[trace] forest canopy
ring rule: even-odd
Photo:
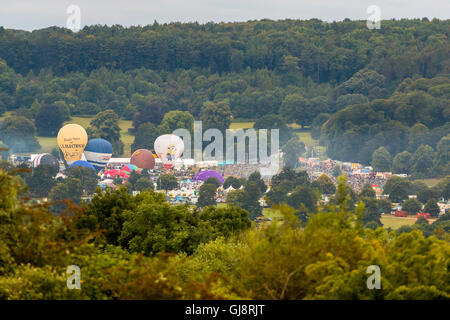
[[[152,147],[142,142],[160,133],[166,133],[170,125],[162,125],[163,115],[173,110],[187,112],[197,120],[201,120],[212,106],[226,110],[226,118],[257,120],[270,115],[282,127],[293,122],[310,129],[314,137],[327,147],[328,156],[337,160],[360,162],[369,166],[377,156],[374,152],[383,146],[389,153],[390,162],[383,165],[399,173],[408,167],[418,178],[449,175],[448,156],[450,65],[449,20],[428,19],[386,20],[380,30],[369,30],[363,21],[328,22],[312,20],[265,20],[236,23],[173,23],[131,27],[94,25],[85,27],[76,33],[64,28],[53,27],[29,32],[0,28],[0,114],[10,111],[35,123],[36,132],[51,136],[56,129],[47,127],[41,117],[53,108],[57,124],[74,116],[94,116],[107,110],[113,110],[119,118],[133,120],[133,134],[140,132],[133,147]],[[3,142],[17,133],[4,126],[0,133]],[[156,126],[151,130],[138,130],[139,125]],[[38,149],[38,143],[31,143],[27,148]],[[428,158],[419,157],[424,150],[429,154]]]

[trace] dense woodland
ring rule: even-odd
[[[313,136],[321,140],[331,158],[364,163],[399,173],[411,173],[418,177],[444,176],[449,173],[449,125],[450,65],[449,20],[416,20],[384,21],[381,30],[368,30],[363,21],[324,22],[313,19],[305,21],[288,20],[278,21],[265,20],[240,23],[172,24],[155,24],[142,27],[89,26],[76,33],[56,27],[28,32],[0,28],[0,112],[11,111],[22,118],[6,119],[0,129],[1,140],[8,145],[14,144],[17,151],[32,151],[40,146],[29,137],[36,135],[55,136],[60,123],[76,115],[96,115],[102,111],[113,110],[119,118],[134,119],[134,134],[144,123],[136,144],[170,128],[148,134],[149,126],[159,127],[165,113],[175,110],[189,112],[194,119],[202,119],[212,111],[226,110],[217,118],[257,120],[265,116],[278,116],[279,123],[295,123],[312,129]],[[120,137],[115,137],[117,154],[121,154]],[[226,127],[226,123],[212,122],[211,126]],[[425,153],[425,159],[416,159]],[[26,119],[35,124],[35,129]]]

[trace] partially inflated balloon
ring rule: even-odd
[[[36,168],[43,165],[46,165],[53,168],[53,174],[55,175],[58,173],[59,169],[59,162],[57,158],[50,154],[46,153],[42,154],[39,154],[34,157],[33,162],[33,168]]]
[[[68,167],[70,168],[77,167],[77,166],[90,168],[91,169],[95,172],[96,172],[96,169],[88,162],[83,160],[79,160],[74,162]]]
[[[84,128],[79,125],[75,124],[68,124],[61,128],[58,133],[57,140],[58,144],[64,155],[65,160],[69,162],[80,160],[86,145],[88,138],[87,134]]]
[[[155,159],[151,151],[146,149],[137,149],[132,155],[130,159],[130,164],[137,166],[138,168],[147,169],[153,169],[155,164]]]
[[[169,169],[173,165],[176,160],[180,158],[184,150],[184,142],[180,137],[173,134],[167,134],[158,137],[155,141],[154,144],[155,151],[158,156],[161,160],[166,168]]]
[[[42,154],[37,154],[33,160],[33,168],[35,168],[41,165],[48,165],[54,167],[55,169],[59,169],[59,163],[57,158],[50,154],[46,153]]]

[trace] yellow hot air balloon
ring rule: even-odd
[[[67,162],[71,162],[76,161],[81,159],[84,149],[87,143],[88,137],[86,132],[84,128],[77,124],[68,124],[61,128],[58,133],[57,140],[58,144],[64,155],[64,157]]]

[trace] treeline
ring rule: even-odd
[[[433,176],[446,175],[450,174],[450,135],[450,108],[448,103],[450,99],[450,79],[446,77],[438,77],[430,79],[406,79],[401,82],[393,94],[387,99],[376,99],[370,102],[360,103],[347,107],[331,116],[322,115],[318,117],[315,125],[323,143],[327,145],[327,152],[332,158],[369,164],[373,164],[375,171],[392,171],[396,173],[412,174],[416,178],[421,178]]]
[[[201,211],[187,207],[167,204],[163,196],[147,190],[134,197],[124,189],[97,194],[89,204],[78,206],[70,205],[59,215],[54,215],[47,205],[29,205],[23,198],[23,186],[18,178],[0,171],[2,209],[0,213],[0,299],[448,299],[450,295],[448,284],[448,262],[450,258],[448,213],[429,226],[426,238],[419,230],[403,230],[398,233],[380,229],[363,228],[365,207],[361,204],[352,208],[350,191],[343,177],[339,180],[334,204],[310,213],[306,223],[299,220],[294,209],[280,205],[281,220],[256,226],[249,221],[247,211],[230,206],[223,208],[206,206]],[[367,267],[375,264],[381,268],[383,277],[381,290],[367,289]],[[68,290],[66,269],[70,265],[78,265],[81,271],[81,290]],[[284,175],[277,178],[283,184],[292,173],[287,168]],[[302,174],[295,178],[302,181]]]
[[[32,70],[37,73],[43,68],[51,68],[57,75],[69,72],[90,72],[102,67],[129,70],[144,68],[159,70],[206,68],[215,73],[242,71],[248,68],[274,70],[283,66],[284,56],[291,56],[298,59],[302,76],[318,82],[341,82],[365,67],[373,68],[391,80],[400,79],[418,74],[424,77],[433,77],[448,67],[447,60],[449,21],[431,20],[425,19],[383,21],[383,27],[378,30],[368,30],[365,21],[346,21],[329,23],[314,19],[304,21],[296,20],[271,21],[266,20],[237,23],[183,23],[157,24],[126,28],[119,25],[111,26],[87,26],[77,33],[62,28],[52,27],[31,32],[0,29],[0,56],[18,72],[25,74]]]
[[[220,24],[155,24],[142,27],[90,26],[77,33],[62,28],[50,28],[28,32],[0,29],[0,113],[10,111],[33,122],[36,128],[27,134],[55,136],[55,128],[50,126],[77,115],[96,115],[102,111],[113,110],[119,118],[134,120],[133,134],[141,124],[159,126],[165,113],[176,110],[189,112],[195,119],[201,119],[210,113],[212,104],[224,110],[226,119],[236,118],[256,120],[265,116],[278,116],[285,124],[293,122],[311,128],[314,136],[328,146],[328,155],[334,159],[354,161],[370,164],[375,150],[382,146],[388,150],[392,158],[405,151],[413,155],[421,144],[433,149],[433,165],[421,174],[427,176],[448,174],[444,149],[437,146],[448,130],[449,101],[450,47],[448,39],[449,21],[421,20],[384,21],[381,30],[368,30],[363,21],[348,21],[326,23],[315,19],[306,21],[287,20],[281,21],[268,20]],[[30,127],[22,117],[11,123],[23,123],[22,127]],[[134,147],[141,145],[145,139],[139,138]],[[209,124],[221,128],[226,122]],[[427,136],[422,142],[417,135]],[[34,143],[26,147],[40,148]]]

